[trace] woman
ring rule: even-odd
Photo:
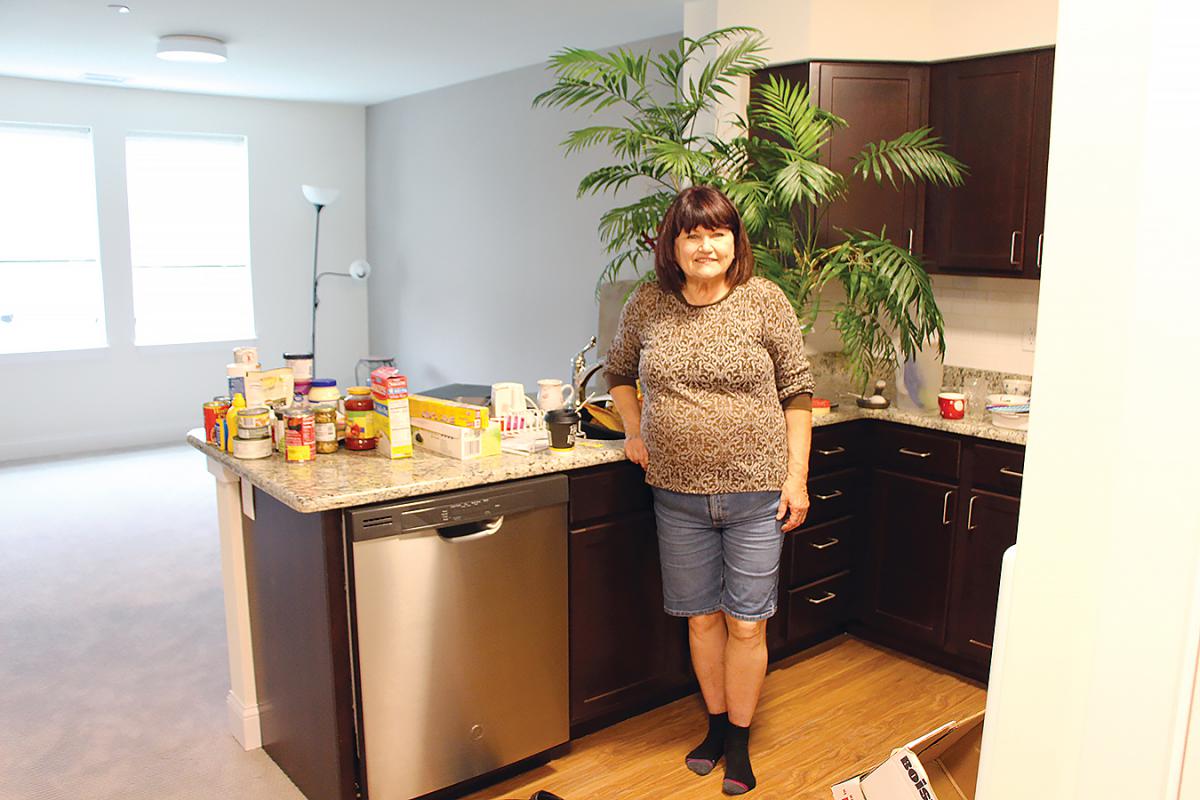
[[[684,759],[687,767],[704,776],[725,757],[724,793],[741,795],[756,785],[748,752],[749,730],[766,672],[765,622],[776,610],[782,534],[803,523],[809,504],[806,487],[811,431],[812,380],[796,314],[777,285],[754,274],[753,254],[736,209],[718,189],[699,185],[685,190],[673,201],[660,226],[655,255],[656,281],[638,287],[626,304],[605,366],[611,393],[625,426],[627,457],[643,467],[654,495],[666,614],[687,617],[692,661],[710,717],[707,737]],[[645,405],[639,405],[634,384],[640,378]]]

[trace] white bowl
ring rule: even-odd
[[[991,421],[996,427],[1019,430],[1028,430],[1029,412],[1014,412],[998,410],[989,410]],[[1027,404],[1031,401],[1028,395],[1000,394],[988,394],[987,399],[988,405],[1022,405]]]
[[[1022,395],[1028,397],[1031,393],[1031,381],[1022,379],[1005,379],[1002,381],[1005,393],[1012,395]]]

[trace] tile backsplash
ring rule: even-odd
[[[1022,347],[1027,330],[1036,329],[1039,282],[1008,278],[989,278],[936,275],[932,277],[936,300],[945,320],[946,344],[945,363],[1028,376],[1033,372],[1034,352]]]

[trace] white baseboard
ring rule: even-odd
[[[246,751],[262,748],[262,741],[259,706],[247,706],[230,690],[227,696],[227,702],[228,718],[231,732],[236,739]]]

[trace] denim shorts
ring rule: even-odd
[[[722,611],[737,619],[755,621],[767,619],[776,612],[783,521],[776,518],[781,492],[775,491],[705,495],[680,493],[653,487],[664,596],[664,611],[673,616],[690,617]]]

